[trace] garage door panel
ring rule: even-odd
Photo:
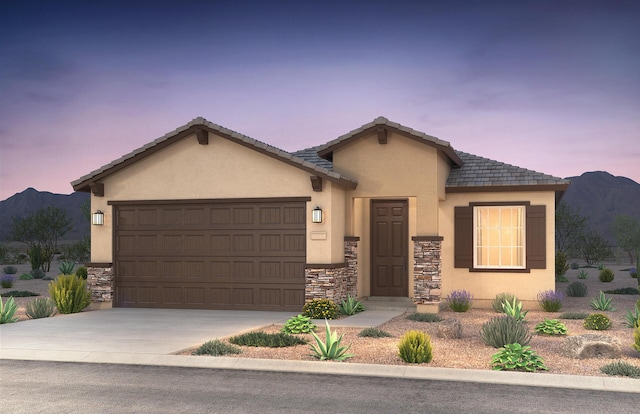
[[[304,266],[306,259],[306,210],[304,202],[236,202],[227,204],[217,203],[210,205],[179,204],[163,205],[116,206],[115,251],[115,283],[116,297],[115,306],[217,309],[299,310],[304,303]]]

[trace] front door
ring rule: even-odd
[[[408,204],[406,200],[371,200],[371,296],[391,296],[408,297],[407,251],[408,247]]]

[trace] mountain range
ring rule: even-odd
[[[602,171],[587,172],[577,177],[566,177],[572,182],[562,200],[570,207],[578,209],[580,214],[588,218],[588,225],[591,229],[600,234],[615,246],[615,242],[611,229],[611,225],[617,214],[625,214],[633,216],[640,220],[640,184],[626,177],[617,177]],[[12,217],[16,216],[23,217],[35,211],[41,207],[54,206],[63,209],[72,220],[73,230],[65,235],[64,240],[79,240],[89,233],[89,223],[82,213],[81,206],[89,201],[90,197],[88,193],[74,193],[67,195],[38,191],[32,188],[28,188],[22,192],[0,202],[0,241],[9,241]]]

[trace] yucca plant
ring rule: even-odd
[[[342,302],[338,305],[342,314],[347,315],[353,315],[360,312],[364,311],[365,309],[362,303],[350,295],[348,295],[346,299],[341,301]]]
[[[18,317],[14,316],[17,309],[17,305],[15,302],[13,297],[9,297],[6,302],[6,304],[2,302],[2,297],[0,297],[0,324],[11,323],[18,321]]]
[[[613,306],[612,302],[612,298],[607,298],[604,293],[600,291],[599,297],[591,301],[591,307],[596,310],[605,311],[614,311],[615,309]]]
[[[338,337],[337,332],[331,332],[329,324],[327,320],[325,320],[326,327],[325,336],[325,341],[323,341],[313,332],[311,332],[315,340],[317,345],[311,345],[311,349],[313,352],[312,356],[321,360],[333,360],[342,361],[355,355],[346,353],[352,345],[350,344],[346,346],[341,346],[341,342],[343,338],[344,334],[339,335]]]
[[[516,295],[507,292],[503,292],[496,295],[491,305],[493,310],[498,313],[504,313],[503,303],[506,301],[511,302],[515,299],[516,299]]]
[[[529,311],[523,311],[523,304],[514,297],[512,302],[506,301],[502,303],[502,307],[505,314],[519,321],[524,320],[528,312]]]
[[[51,282],[48,287],[49,292],[51,297],[54,301],[60,313],[65,314],[76,313],[81,311],[90,304],[90,293],[87,289],[86,285],[86,281],[74,275],[60,275],[57,279]]]
[[[25,310],[26,316],[31,319],[36,319],[49,317],[54,316],[57,312],[56,304],[52,299],[48,298],[36,298],[27,304]]]

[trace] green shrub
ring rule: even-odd
[[[611,269],[607,268],[602,268],[604,269],[601,269],[598,276],[600,281],[603,282],[612,282],[614,279],[615,274],[614,273]]]
[[[4,273],[9,275],[16,274],[18,269],[14,266],[5,266],[3,269]]]
[[[338,337],[337,332],[331,332],[328,321],[325,320],[326,329],[325,332],[325,341],[322,341],[314,332],[310,332],[316,341],[316,345],[311,345],[311,349],[313,352],[312,356],[321,360],[335,360],[342,361],[355,355],[346,353],[350,349],[351,345],[341,346],[341,342],[343,338],[344,334],[339,335]]]
[[[74,275],[61,275],[49,284],[48,289],[50,296],[54,301],[60,313],[67,314],[80,312],[90,304],[90,293],[87,289],[86,285],[86,281]]]
[[[567,259],[565,254],[560,251],[559,250],[556,254],[555,259],[555,275],[558,276],[564,275],[569,268],[569,264],[567,263]]]
[[[568,285],[565,292],[567,296],[572,297],[582,297],[586,296],[588,290],[587,286],[583,283],[576,281],[574,281]]]
[[[577,278],[583,280],[588,278],[588,273],[584,270],[580,270],[577,274]]]
[[[636,351],[640,352],[640,327],[634,329],[634,342],[633,347]]]
[[[35,279],[43,279],[46,275],[46,274],[42,269],[38,268],[34,269],[32,269],[31,274],[34,280]]]
[[[276,333],[268,333],[261,331],[257,331],[231,337],[229,340],[230,343],[243,346],[264,347],[276,348],[294,346],[308,343],[304,339],[288,334],[282,332]]]
[[[76,268],[75,274],[79,277],[84,278],[82,279],[87,280],[88,274],[88,270],[86,267],[82,266],[77,269]]]
[[[605,265],[603,263],[599,263],[597,264],[597,268],[600,272],[601,271],[605,269]]]
[[[606,315],[602,314],[590,314],[585,320],[583,324],[584,328],[590,330],[605,330],[609,329],[612,325],[611,320]]]
[[[492,356],[492,370],[500,370],[519,371],[534,372],[537,370],[549,370],[544,364],[543,359],[539,356],[528,346],[523,346],[518,343],[511,344],[507,344],[497,353]]]
[[[524,323],[508,316],[499,316],[491,319],[483,324],[481,330],[480,335],[482,339],[486,344],[495,348],[500,348],[507,344],[519,343],[524,346],[529,344],[531,339],[531,335]]]
[[[41,247],[36,245],[31,247],[27,252],[31,266],[32,270],[39,269],[45,264],[47,259],[45,253]]]
[[[515,299],[517,299],[515,294],[504,292],[502,293],[497,294],[492,302],[492,308],[495,312],[500,313],[504,313],[503,304],[506,301],[511,302]]]
[[[0,295],[0,296],[9,297],[25,297],[36,296],[40,296],[39,294],[34,292],[28,291],[23,291],[13,290],[11,291],[5,292],[1,294]]]
[[[600,291],[599,297],[591,301],[591,307],[596,310],[605,311],[614,311],[615,309],[612,303],[612,298],[607,298],[604,293]]]
[[[579,269],[579,264],[576,262],[572,262],[570,266],[572,270],[573,269],[575,270]]]
[[[605,290],[604,293],[611,294],[633,295],[637,295],[640,294],[640,292],[637,288],[631,287],[627,287],[623,288],[619,288],[610,290]]]
[[[429,335],[424,332],[415,330],[412,330],[405,333],[400,339],[398,346],[398,356],[404,361],[408,363],[430,363],[433,357],[431,339]]]
[[[365,309],[362,303],[349,295],[348,294],[346,299],[341,301],[339,305],[340,312],[345,315],[353,315],[360,312],[364,311]]]
[[[13,323],[17,321],[18,317],[14,316],[17,309],[17,305],[15,302],[13,297],[9,297],[4,304],[0,296],[0,324]]]
[[[309,317],[300,314],[296,316],[289,318],[286,322],[281,331],[287,334],[294,334],[309,333],[313,331],[318,327],[314,324]]]
[[[3,275],[1,276],[0,277],[0,286],[3,288],[9,288],[13,287],[14,281],[14,277],[11,275]]]
[[[562,292],[557,292],[553,290],[548,290],[539,292],[537,296],[538,302],[540,307],[547,312],[557,312],[562,308],[563,304],[564,297]]]
[[[374,327],[370,327],[362,330],[358,335],[360,337],[378,338],[387,337],[391,337],[392,335],[385,331]]]
[[[473,295],[469,292],[465,290],[455,290],[450,292],[450,293],[446,298],[447,303],[450,309],[455,312],[466,312],[472,307],[472,303]]]
[[[569,281],[569,280],[566,276],[562,275],[556,275],[555,278],[555,282],[564,283],[568,283]]]
[[[27,317],[31,319],[36,319],[50,317],[54,316],[57,312],[57,309],[55,303],[52,299],[48,298],[37,298],[27,303],[25,311]]]
[[[437,314],[431,313],[412,313],[407,316],[407,319],[414,321],[421,322],[439,322],[443,320],[444,319]]]
[[[628,310],[625,316],[625,320],[623,323],[626,327],[631,328],[637,328],[640,324],[640,309],[636,304],[636,306],[633,312]]]
[[[534,329],[537,333],[541,334],[554,336],[565,335],[567,334],[567,328],[563,323],[556,319],[544,319],[543,321],[536,325]]]
[[[207,341],[194,351],[192,355],[200,355],[221,356],[231,354],[240,354],[242,351],[237,347],[217,339],[215,340]]]
[[[69,275],[73,274],[73,270],[75,266],[75,263],[71,261],[62,261],[64,262],[60,263],[59,269],[60,273],[65,275]]]
[[[610,376],[620,376],[634,378],[640,378],[640,367],[633,365],[623,361],[616,361],[600,367],[600,371]]]
[[[513,318],[519,321],[523,321],[527,315],[528,311],[522,311],[523,307],[522,302],[518,301],[515,297],[512,302],[505,301],[502,305],[504,310],[504,314]]]
[[[332,301],[328,299],[314,299],[303,306],[302,314],[309,317],[313,319],[335,319],[339,313],[339,309],[337,305]]]
[[[564,312],[558,316],[559,319],[563,319],[574,320],[584,319],[589,315],[588,313],[578,312]]]
[[[18,278],[21,280],[32,280],[33,278],[33,276],[32,275],[28,273],[24,273]]]

